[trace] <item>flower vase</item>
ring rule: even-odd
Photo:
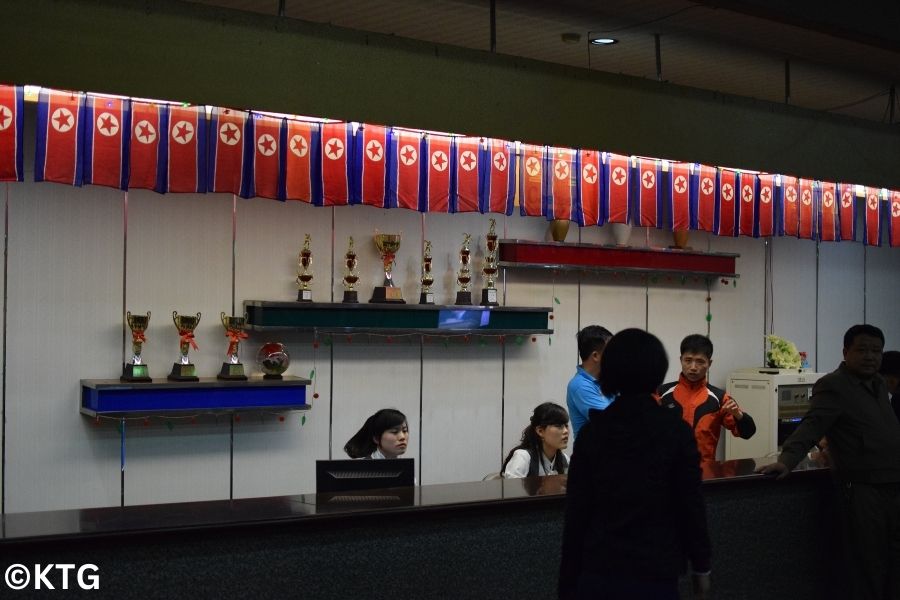
[[[549,230],[553,241],[558,242],[564,242],[568,232],[570,224],[570,220],[555,219],[550,222]]]
[[[610,225],[612,230],[613,238],[616,246],[628,246],[628,242],[632,231],[632,227],[630,224],[622,223],[611,223]]]
[[[686,229],[682,230],[673,230],[673,247],[679,249],[684,249],[688,247],[689,234],[689,230]]]

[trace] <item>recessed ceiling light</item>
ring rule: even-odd
[[[590,43],[594,45],[609,45],[617,43],[618,41],[617,39],[605,37],[594,37],[590,39]]]

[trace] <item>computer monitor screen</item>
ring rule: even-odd
[[[369,460],[364,459],[316,460],[316,493],[329,493],[410,486],[414,486],[414,459],[401,459]]]

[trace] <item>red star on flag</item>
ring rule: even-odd
[[[378,161],[382,159],[383,153],[383,149],[381,144],[376,140],[370,140],[366,147],[366,152],[369,159],[373,161]]]
[[[260,151],[263,155],[268,156],[272,155],[275,151],[275,141],[273,137],[269,134],[265,134],[260,137],[258,143],[258,147]]]
[[[494,164],[499,171],[505,170],[506,166],[506,157],[501,152],[497,152],[494,156]]]
[[[763,187],[760,193],[761,200],[765,203],[769,203],[771,198],[771,189],[767,186]]]
[[[234,124],[230,123],[224,123],[221,129],[222,141],[230,145],[233,145],[237,143],[239,139],[239,130]]]
[[[327,145],[327,149],[326,154],[330,159],[335,160],[339,159],[343,153],[343,144],[340,140],[336,138],[332,138]]]
[[[595,183],[597,176],[597,172],[595,168],[592,164],[589,164],[584,167],[583,172],[583,177],[586,182],[591,184]]]
[[[4,130],[8,127],[11,120],[12,116],[10,109],[4,105],[0,105],[0,130]]]
[[[176,124],[176,129],[174,135],[177,141],[183,144],[189,142],[193,134],[193,128],[189,122],[182,121]]]
[[[113,116],[107,113],[100,116],[98,127],[101,131],[106,133],[108,135],[114,135],[118,129],[118,124]]]
[[[850,207],[851,203],[851,192],[849,191],[844,191],[842,195],[842,205],[845,209],[846,208]]]
[[[623,185],[626,179],[626,174],[624,169],[620,167],[616,167],[613,171],[612,180],[618,185]]]
[[[748,203],[752,201],[752,196],[753,198],[751,186],[747,185],[748,186],[744,186],[742,190],[743,194],[743,200]]]
[[[569,169],[567,163],[564,161],[558,161],[556,167],[556,177],[561,180],[568,177]]]
[[[675,190],[679,193],[684,193],[686,190],[686,177],[678,175],[675,180],[674,184]]]
[[[463,152],[461,158],[461,162],[463,167],[466,171],[470,171],[475,168],[477,163],[475,154],[469,150]]]
[[[405,145],[401,150],[401,159],[403,163],[407,166],[409,166],[416,162],[417,157],[417,153],[413,147],[409,145]]]
[[[713,184],[711,178],[703,178],[701,185],[703,193],[707,195],[711,194],[713,190]]]
[[[53,120],[56,124],[56,129],[62,132],[66,131],[71,127],[70,122],[72,115],[68,110],[62,109],[57,109],[56,113],[53,118]]]
[[[443,171],[446,169],[447,159],[446,155],[442,151],[437,151],[432,154],[432,166],[438,171]]]
[[[148,121],[144,120],[137,124],[137,139],[143,143],[150,143],[154,141],[156,134],[154,127]]]
[[[794,203],[796,200],[796,192],[795,188],[791,187],[788,187],[786,192],[786,196],[787,200],[791,203]]]
[[[734,191],[731,185],[726,183],[722,188],[722,196],[725,201],[731,201],[734,195]]]
[[[531,176],[536,176],[540,171],[540,165],[538,160],[534,157],[530,157],[526,163],[526,169],[527,173]]]
[[[834,199],[833,195],[830,191],[826,191],[824,195],[824,204],[825,206],[830,208],[833,204]]]
[[[653,187],[655,180],[654,174],[650,171],[646,171],[643,173],[642,182],[644,187],[649,189],[649,188]]]

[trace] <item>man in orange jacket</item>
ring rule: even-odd
[[[708,337],[696,333],[683,338],[680,348],[682,371],[678,381],[664,384],[659,388],[660,405],[678,411],[686,422],[693,428],[702,462],[715,460],[722,427],[726,428],[734,435],[748,440],[756,431],[755,423],[750,415],[742,411],[738,404],[722,390],[708,384],[707,373],[712,361],[713,345]]]

